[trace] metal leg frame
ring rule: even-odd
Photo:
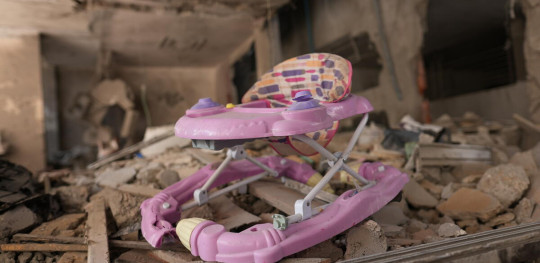
[[[368,114],[365,114],[343,153],[337,152],[333,154],[315,141],[315,140],[304,135],[296,135],[292,137],[309,145],[330,161],[331,168],[310,192],[303,199],[295,201],[295,214],[285,218],[284,216],[279,214],[273,215],[274,223],[274,227],[283,231],[290,224],[302,221],[310,218],[323,210],[325,207],[319,207],[314,209],[310,206],[315,197],[337,172],[344,170],[359,181],[363,186],[360,190],[374,185],[375,181],[369,181],[348,166],[345,162],[357,141],[368,120]]]
[[[193,195],[195,200],[182,206],[182,211],[183,211],[198,205],[202,205],[206,203],[210,200],[237,189],[242,193],[247,193],[247,184],[258,180],[268,175],[275,177],[278,177],[278,172],[274,170],[252,157],[247,155],[242,145],[238,145],[228,149],[226,158],[219,166],[201,188],[195,190]],[[208,195],[208,191],[211,186],[216,180],[222,172],[233,159],[238,160],[246,159],[266,171],[253,177],[248,178],[212,193],[213,194]]]

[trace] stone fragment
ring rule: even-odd
[[[519,166],[523,167],[527,174],[530,175],[534,174],[534,173],[538,172],[538,168],[533,155],[532,151],[528,151],[524,152],[519,152],[513,155],[511,159],[510,158],[510,163]]]
[[[161,164],[152,162],[148,166],[144,167],[137,173],[136,178],[143,184],[149,184],[156,181],[156,178],[158,174],[159,173],[164,169],[165,169]]]
[[[441,237],[454,237],[461,236],[467,234],[464,230],[461,229],[458,225],[450,223],[444,223],[440,225],[437,231],[438,235]]]
[[[115,221],[118,228],[122,228],[133,224],[141,221],[141,215],[139,209],[140,205],[147,197],[137,195],[133,195],[126,193],[121,192],[110,188],[106,188],[98,193],[92,196],[91,200],[94,200],[94,198],[103,198],[110,209],[113,217]]]
[[[104,172],[97,176],[96,181],[99,185],[114,188],[116,188],[121,185],[127,183],[133,179],[137,173],[133,167],[126,167],[116,170],[108,170]]]
[[[411,219],[407,227],[407,231],[410,233],[419,232],[417,231],[423,230],[427,228],[427,224],[424,223],[416,219]]]
[[[162,170],[157,176],[158,183],[162,189],[163,189],[171,185],[180,181],[180,177],[179,177],[178,173],[172,170]]]
[[[30,252],[24,252],[20,254],[17,258],[18,263],[28,263],[30,261],[33,256],[34,255]]]
[[[436,197],[440,197],[440,196],[442,192],[443,186],[436,184],[433,183],[427,180],[424,180],[419,184],[423,187]]]
[[[429,228],[415,232],[412,237],[414,238],[412,239],[423,241],[421,242],[427,243],[431,241],[436,237],[438,237],[436,232]]]
[[[87,253],[81,252],[67,252],[63,254],[58,261],[58,263],[83,263],[87,262]]]
[[[378,211],[372,215],[373,220],[380,224],[393,225],[402,225],[406,223],[409,219],[409,218],[405,216],[401,208],[399,203],[392,202],[382,208]]]
[[[462,228],[474,226],[478,226],[478,221],[475,219],[468,219],[466,220],[461,220],[457,222],[457,225]]]
[[[7,238],[7,237],[19,232],[36,224],[39,223],[39,218],[33,211],[22,205],[17,206],[17,207],[7,211],[0,215],[0,239]]]
[[[331,240],[327,240],[307,249],[296,254],[297,258],[331,258],[332,262],[336,262],[343,257],[343,251],[334,244],[333,244]]]
[[[495,217],[488,221],[485,225],[491,227],[492,227],[504,224],[509,222],[515,219],[515,215],[512,213],[506,213]]]
[[[52,194],[58,197],[63,210],[70,213],[75,212],[79,212],[83,211],[83,207],[87,204],[90,193],[88,186],[63,186],[56,188],[52,189]]]
[[[461,181],[462,183],[467,184],[472,184],[476,183],[480,180],[483,175],[484,174],[474,174],[464,177]]]
[[[483,221],[487,221],[502,210],[502,206],[496,198],[479,190],[467,188],[462,188],[457,191],[447,200],[437,206],[437,210],[446,215],[450,216],[451,218],[461,220],[478,218]]]
[[[427,209],[422,209],[418,211],[417,215],[421,218],[422,218],[424,222],[432,223],[436,223],[438,222],[439,214],[436,210],[432,209],[426,210]]]
[[[450,196],[454,193],[453,184],[455,183],[449,183],[442,189],[441,194],[441,199],[446,199],[450,198]]]
[[[438,200],[434,197],[414,180],[409,180],[409,182],[404,186],[403,191],[403,195],[408,202],[413,206],[419,208],[425,207],[426,208],[433,208],[438,204]]]
[[[75,229],[83,220],[85,217],[85,213],[79,213],[77,214],[67,214],[48,222],[43,223],[38,227],[32,230],[30,234],[47,236],[54,235],[59,235],[62,231]]]
[[[16,259],[16,254],[13,252],[0,252],[0,262],[7,263],[16,263],[15,257]]]
[[[495,197],[500,201],[503,206],[507,207],[521,198],[528,187],[530,183],[529,179],[525,171],[522,167],[510,164],[504,164],[506,165],[501,165],[488,169],[484,174],[478,183],[477,188],[478,189]]]
[[[516,221],[518,224],[531,222],[534,205],[533,201],[527,198],[523,198],[514,209],[514,212],[516,216]]]
[[[380,224],[381,227],[386,237],[395,237],[399,236],[404,233],[404,228],[400,226],[394,225],[390,225]]]
[[[347,234],[347,245],[345,255],[345,259],[357,258],[362,256],[386,252],[387,248],[387,242],[386,237],[383,232],[380,226],[373,220],[369,220],[356,227],[351,228]]]
[[[455,224],[454,220],[450,217],[446,215],[443,215],[443,216],[439,218],[438,223],[441,224],[446,223],[450,223]]]
[[[530,180],[531,180],[531,184],[527,193],[526,194],[526,198],[530,199],[534,203],[536,204],[536,208],[533,209],[533,213],[531,217],[533,221],[540,221],[540,172],[536,172],[535,174],[531,175]]]

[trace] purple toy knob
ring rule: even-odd
[[[218,103],[213,101],[211,98],[202,98],[200,99],[199,99],[198,103],[191,107],[191,110],[200,109],[204,109],[214,107],[222,105]]]
[[[297,93],[296,93],[294,98],[292,99],[297,102],[307,101],[312,99],[312,96],[310,92],[308,91],[301,91]]]
[[[297,93],[296,93],[294,98],[293,99],[295,102],[287,109],[290,111],[301,110],[313,108],[320,106],[318,100],[312,98],[311,92],[307,91],[301,91]]]

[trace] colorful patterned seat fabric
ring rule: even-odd
[[[322,103],[330,103],[337,102],[345,98],[350,92],[352,69],[350,62],[342,57],[333,54],[323,53],[313,53],[291,58],[277,65],[271,70],[263,75],[246,93],[242,99],[242,103],[260,100],[266,101],[268,107],[286,107],[291,104],[296,93],[303,91],[309,91],[314,99],[318,100]],[[290,137],[276,137],[270,138],[271,145],[277,152],[284,155],[295,154],[299,154],[307,156],[318,153],[308,145],[298,141],[294,140]],[[331,141],[337,130],[339,122],[337,120],[332,126],[326,129],[306,134],[308,136],[314,139],[324,147]]]

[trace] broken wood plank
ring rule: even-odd
[[[124,184],[115,189],[120,191],[136,195],[140,195],[150,197],[152,197],[158,194],[162,190],[153,188],[147,186],[130,184]]]
[[[194,158],[206,165],[209,164],[223,161],[223,159],[219,157],[212,154],[209,154],[204,152],[199,149],[186,149],[186,152],[192,156]]]
[[[97,198],[88,205],[87,204],[86,210],[88,214],[88,218],[86,224],[88,231],[87,230],[88,242],[88,263],[97,263],[110,262],[109,255],[109,250],[107,232],[107,227],[105,209],[105,201],[101,198]]]
[[[148,146],[168,138],[174,135],[174,130],[159,136],[157,136],[147,141],[142,141],[127,147],[109,155],[96,161],[87,166],[87,169],[93,170],[99,168],[104,165],[122,158],[134,153]]]
[[[77,244],[86,244],[86,242],[84,238],[74,237],[69,237],[55,236],[45,235],[23,234],[15,234],[12,238],[13,243],[14,242],[20,242],[24,241],[39,242],[58,243]]]
[[[247,224],[258,222],[262,219],[244,210],[235,204],[229,199],[225,196],[221,196],[215,199],[214,199],[209,202],[211,208],[213,209],[215,218],[217,223],[222,225],[228,230]]]
[[[57,244],[53,243],[45,244],[35,243],[31,243],[19,244],[12,243],[8,244],[0,244],[0,250],[4,252],[11,251],[15,252],[36,251],[50,252],[71,251],[87,251],[87,245],[83,244]]]
[[[115,248],[140,249],[138,250],[168,250],[181,252],[185,252],[188,250],[182,246],[180,242],[163,244],[160,248],[155,248],[145,241],[133,241],[113,240],[109,240],[110,247]],[[86,239],[79,237],[72,237],[50,236],[46,236],[27,234],[15,234],[12,239],[15,242],[46,242],[50,244],[57,243],[75,244],[79,244],[86,245]]]
[[[457,166],[465,164],[485,164],[489,165],[492,164],[492,154],[489,147],[477,145],[460,145],[437,143],[420,143],[418,147],[415,158],[416,166],[417,171],[421,171],[422,167],[433,166]]]
[[[296,200],[303,199],[305,195],[295,190],[288,188],[282,184],[277,182],[261,181],[250,183],[249,188],[249,192],[259,198],[262,199],[271,205],[289,215],[294,214],[294,204]],[[312,202],[312,207],[316,207],[327,204],[325,202],[315,199]]]
[[[286,187],[296,190],[306,195],[314,188],[307,185],[288,178],[284,178]],[[335,201],[338,197],[337,195],[332,194],[325,191],[320,191],[316,196],[317,199],[330,203]]]

